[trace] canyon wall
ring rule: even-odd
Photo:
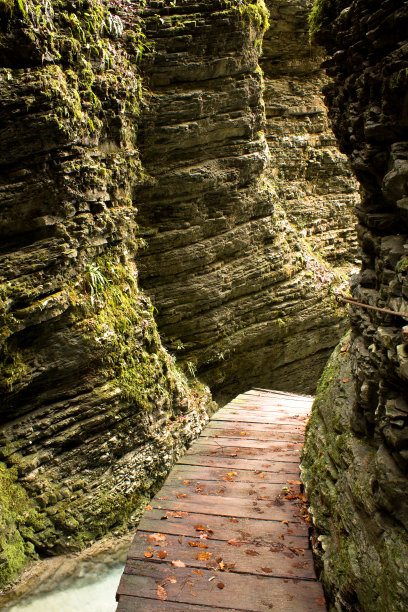
[[[221,401],[253,386],[312,392],[331,351],[347,323],[333,307],[329,291],[344,279],[344,271],[355,258],[355,235],[352,211],[357,199],[356,186],[344,157],[336,149],[319,89],[324,80],[316,47],[308,58],[308,0],[283,0],[269,3],[271,29],[266,32],[261,66],[265,71],[265,82],[258,66],[258,53],[262,44],[260,29],[265,25],[265,12],[242,14],[243,20],[232,25],[221,10],[223,2],[201,3],[185,0],[170,7],[162,3],[150,3],[144,14],[147,42],[156,52],[145,63],[147,94],[140,139],[141,159],[153,182],[137,190],[140,224],[147,242],[147,249],[139,254],[140,283],[156,305],[159,328],[166,345],[207,383]],[[242,45],[248,31],[252,41],[248,48]],[[265,92],[266,120],[261,92]]]
[[[330,80],[325,91],[335,132],[362,186],[362,202],[358,209],[358,232],[362,263],[361,272],[351,280],[353,296],[361,303],[395,311],[395,315],[359,307],[350,308],[352,333],[337,349],[320,383],[308,432],[303,460],[303,477],[311,504],[315,533],[313,540],[322,578],[331,601],[331,609],[353,611],[406,611],[408,599],[408,478],[408,300],[408,45],[407,41],[408,9],[406,2],[387,0],[376,6],[366,0],[337,0],[333,2],[316,2],[311,24],[319,41],[327,47],[330,57],[325,63]]]
[[[160,342],[150,300],[139,290],[136,260],[140,239],[137,232],[134,189],[146,179],[136,145],[141,86],[137,61],[144,44],[136,4],[120,3],[114,8],[97,0],[80,2],[1,5],[0,21],[1,173],[1,307],[0,550],[0,583],[8,582],[32,552],[53,554],[78,548],[105,533],[134,523],[157,485],[178,456],[198,433],[208,417],[205,409],[211,406],[209,392],[199,383],[190,385]]]
[[[272,71],[272,34],[266,54],[268,123],[265,128],[262,73],[257,62],[268,17],[265,3],[229,0],[193,1],[66,0],[61,3],[0,2],[1,192],[1,326],[0,527],[0,579],[6,583],[32,553],[53,554],[78,548],[101,535],[135,524],[149,497],[179,455],[199,431],[214,406],[208,388],[193,377],[195,371],[223,399],[254,385],[312,392],[327,357],[347,325],[344,316],[333,308],[331,292],[355,257],[353,228],[348,228],[354,186],[343,157],[335,150],[317,90],[322,80],[317,55],[287,80]],[[286,17],[272,21],[273,32],[298,40],[291,53],[298,54],[304,43],[308,1],[273,3]],[[281,88],[282,121],[270,111]]]

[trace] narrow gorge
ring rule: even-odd
[[[408,335],[405,318],[351,308],[352,335],[341,341],[317,385],[328,358],[350,326],[348,314],[335,300],[335,292],[347,292],[352,269],[352,294],[360,302],[408,314],[406,234],[408,186],[406,133],[408,125],[406,26],[408,15],[404,1],[387,0],[377,9],[364,0],[310,0],[0,0],[1,194],[0,214],[1,264],[0,586],[11,584],[31,560],[76,551],[107,535],[117,537],[134,527],[172,465],[191,443],[216,409],[237,394],[255,386],[312,395],[318,390],[303,457],[303,478],[310,501],[316,562],[333,610],[403,610],[408,600],[406,512]]]

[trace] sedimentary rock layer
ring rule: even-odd
[[[61,4],[39,3],[1,4],[0,11],[1,183],[1,326],[0,503],[0,583],[8,581],[32,552],[53,553],[81,547],[84,543],[137,519],[137,514],[176,457],[197,434],[207,417],[204,407],[210,395],[202,388],[194,392],[161,344],[154,321],[152,303],[138,290],[136,263],[138,243],[132,197],[134,187],[145,179],[135,142],[141,86],[136,60],[143,45],[135,5],[110,7],[97,1]]]
[[[310,426],[304,459],[304,473],[318,537],[315,542],[325,584],[335,609],[373,611],[384,610],[401,611],[406,609],[408,600],[407,564],[408,552],[408,493],[407,480],[408,458],[408,333],[408,211],[408,132],[407,111],[408,45],[407,41],[408,9],[405,2],[388,0],[375,7],[365,0],[316,3],[313,26],[332,57],[325,63],[331,80],[326,93],[335,132],[362,186],[362,201],[358,211],[362,269],[352,282],[353,295],[362,303],[403,313],[395,316],[363,308],[351,309],[352,334],[350,342],[344,342],[343,356],[337,355],[324,377]]]
[[[258,64],[264,15],[238,12],[234,21],[226,17],[222,2],[201,3],[185,0],[170,8],[159,3],[145,10],[147,44],[156,50],[145,66],[149,93],[143,115],[140,141],[142,161],[153,181],[137,190],[140,226],[144,229],[148,248],[140,255],[141,284],[157,306],[159,329],[167,345],[204,378],[218,396],[228,397],[253,385],[312,392],[329,353],[345,323],[331,307],[328,292],[338,273],[328,260],[348,263],[354,259],[354,234],[351,210],[357,195],[343,156],[336,151],[317,89],[321,83],[318,58],[305,61],[294,76],[273,75],[272,54],[281,55],[281,46],[274,50],[277,34],[292,38],[287,66],[303,48],[307,21],[307,2],[271,2],[273,34],[267,40],[265,55],[267,110],[266,136],[262,95],[263,79]],[[280,117],[273,118],[275,91],[279,89]],[[295,84],[297,95],[290,98],[284,92]]]

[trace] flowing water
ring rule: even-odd
[[[116,608],[115,595],[124,566],[124,564],[111,568],[107,572],[92,580],[85,578],[78,578],[69,585],[61,589],[57,589],[50,592],[44,593],[36,597],[27,598],[7,609],[7,612],[114,612]]]
[[[129,533],[123,537],[110,539],[99,542],[77,554],[70,554],[43,560],[29,568],[18,583],[9,591],[0,596],[0,610],[10,612],[114,612],[116,608],[115,594],[124,568],[128,549],[133,536]]]

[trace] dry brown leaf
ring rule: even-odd
[[[189,546],[194,547],[207,548],[207,545],[203,542],[190,541],[188,542]]]
[[[225,586],[225,584],[221,582],[219,582],[218,581],[217,586],[219,589],[223,589]]]
[[[259,554],[260,553],[254,550],[246,550],[245,553],[250,556],[258,556]]]
[[[175,560],[170,563],[175,567],[179,567],[181,568],[186,567],[186,564],[180,560]]]
[[[233,523],[235,523],[239,522],[237,518],[230,518],[229,521]]]
[[[166,535],[158,533],[154,533],[149,535],[148,538],[151,541],[156,541],[154,542],[165,541],[166,539]]]
[[[211,553],[205,552],[201,552],[203,553],[199,553],[196,557],[197,560],[204,561],[210,559],[210,558],[212,555]]]
[[[271,568],[267,567],[262,567],[261,570],[266,573],[272,573],[273,570]]]
[[[190,484],[190,480],[183,480],[183,484],[187,485]]]
[[[177,583],[177,578],[174,576],[170,576],[166,578],[167,581],[173,584]]]
[[[144,554],[144,555],[146,558],[150,558],[153,557],[153,553],[148,551],[147,550]]]
[[[157,588],[157,599],[163,601],[167,600],[167,596],[168,596],[167,592],[162,586],[158,585]]]
[[[198,574],[196,575],[203,576],[203,574],[201,570],[195,569],[190,569],[191,573]]]
[[[178,495],[177,493],[177,498],[183,498],[187,497],[187,494],[183,493],[179,493]]]
[[[147,505],[145,509],[147,511],[148,511],[152,510],[152,506],[151,505]]]
[[[165,559],[168,555],[167,551],[163,550],[161,550],[157,552],[156,555],[159,559]]]
[[[318,606],[326,607],[326,602],[324,598],[316,598],[315,601]]]
[[[229,476],[224,476],[223,478],[222,476],[222,481],[226,481],[233,482],[236,480],[233,477]]]
[[[207,531],[207,528],[205,526],[201,525],[195,525],[194,528],[196,531]]]
[[[229,545],[238,547],[244,545],[244,542],[240,540],[232,539],[233,540],[229,540],[228,543]]]

